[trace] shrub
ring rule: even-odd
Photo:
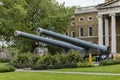
[[[10,65],[11,63],[14,67],[19,68],[27,68],[31,67],[31,69],[48,69],[63,68],[70,68],[77,67],[77,63],[79,62],[83,62],[83,58],[78,54],[75,52],[70,52],[66,54],[65,54],[49,55],[51,54],[46,55],[39,57],[41,56],[30,54],[32,55],[28,54],[19,54],[13,58],[10,62]]]
[[[10,61],[10,58],[1,58],[0,61],[0,63],[5,63]]]
[[[102,66],[111,65],[120,64],[120,61],[118,60],[114,61],[116,60],[112,60],[108,59],[109,60],[105,60],[101,61],[99,65]]]
[[[18,55],[11,60],[10,63],[12,65],[17,68],[27,68],[31,66],[31,59],[29,54],[20,54]]]
[[[74,63],[79,62],[84,62],[83,58],[79,55],[81,54],[76,53],[78,52],[72,51],[67,54],[66,55],[66,59],[70,61],[71,62],[76,62]]]
[[[50,55],[46,55],[42,57],[38,59],[38,60],[36,64],[32,66],[32,69],[40,69],[38,70],[45,69],[50,69],[54,68],[54,66],[57,62],[54,57],[55,56]]]
[[[11,56],[12,57],[16,56],[17,54],[18,52],[19,54],[19,50],[17,48],[11,47],[6,48],[8,49],[9,53]]]
[[[59,68],[63,68],[65,66],[63,66],[65,59],[64,59],[62,54],[56,54],[58,55],[54,55],[53,57],[56,61],[56,62],[53,67],[55,69]]]
[[[81,62],[77,63],[77,67],[83,68],[86,67],[94,67],[94,65],[88,62],[80,63]]]
[[[59,65],[60,63],[62,69],[62,67],[65,68],[69,68],[76,67],[77,62],[81,61],[80,60],[80,56],[79,58],[80,55],[76,55],[78,54],[71,52],[67,54],[62,54],[59,58],[57,62],[59,61]]]
[[[38,63],[37,62],[41,57],[35,54],[33,55],[32,53],[30,57],[31,63],[32,66],[34,66],[34,64]]]
[[[83,59],[82,58],[79,54],[72,52],[71,53],[65,54],[50,55],[46,55],[38,59],[37,63],[31,67],[33,68],[31,69],[41,69],[39,70],[44,69],[52,69],[55,68],[53,69],[60,68],[70,68],[77,67],[77,63],[79,62],[83,62]]]
[[[3,65],[5,66],[0,66],[0,72],[11,72],[15,71],[15,68],[13,66],[9,65]]]
[[[44,69],[46,69],[46,65],[47,67],[46,63],[45,65],[42,59],[39,59],[36,64],[33,65],[31,69],[39,70]]]

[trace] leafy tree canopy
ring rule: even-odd
[[[1,3],[2,1],[2,5],[0,5],[0,35],[4,35],[9,41],[9,37],[13,36],[14,31],[17,30],[33,33],[34,33],[34,29],[38,27],[41,27],[45,29],[49,29],[55,31],[55,32],[64,33],[68,24],[70,17],[73,13],[74,7],[71,8],[67,7],[64,6],[64,2],[63,4],[57,4],[59,3],[55,1],[57,0],[0,0]],[[29,44],[33,42],[24,39],[20,40],[19,38],[19,41],[23,42],[20,44],[18,44],[23,46],[22,48],[26,49],[30,46],[32,46],[33,45]]]

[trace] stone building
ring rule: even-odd
[[[69,26],[67,30],[66,35],[80,39],[88,41],[99,44],[100,45],[110,46],[111,48],[111,52],[114,53],[119,53],[120,51],[120,0],[106,0],[105,3],[94,6],[82,7],[77,7],[75,10],[74,14],[71,18],[71,20]]]

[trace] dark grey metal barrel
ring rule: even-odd
[[[80,51],[84,49],[80,47],[78,47],[69,43],[64,42],[56,40],[45,38],[35,35],[23,32],[19,31],[15,31],[14,34],[15,36],[19,36],[30,39],[38,41],[49,44],[57,46],[67,50],[71,49],[76,50],[80,50]]]
[[[108,52],[108,47],[104,46],[105,45],[100,45],[89,42],[82,40],[74,38],[67,36],[57,33],[47,30],[41,28],[37,28],[36,31],[41,34],[42,34],[56,38],[61,40],[72,44],[83,48],[87,50],[92,49],[99,50],[100,52],[106,54],[104,53],[108,54],[109,50]]]

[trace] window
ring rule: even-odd
[[[71,33],[71,37],[75,38],[75,32],[73,30]]]
[[[93,19],[92,15],[91,17],[90,15],[88,18],[88,21],[92,21]]]
[[[82,18],[81,16],[79,19],[79,22],[83,22],[84,20],[83,16]]]
[[[83,28],[81,26],[79,29],[79,36],[83,36]]]
[[[75,22],[73,20],[71,23],[71,26],[75,26]]]
[[[68,36],[69,36],[68,32],[66,32],[65,35]]]
[[[88,35],[91,36],[93,35],[93,31],[92,27],[88,27]]]

